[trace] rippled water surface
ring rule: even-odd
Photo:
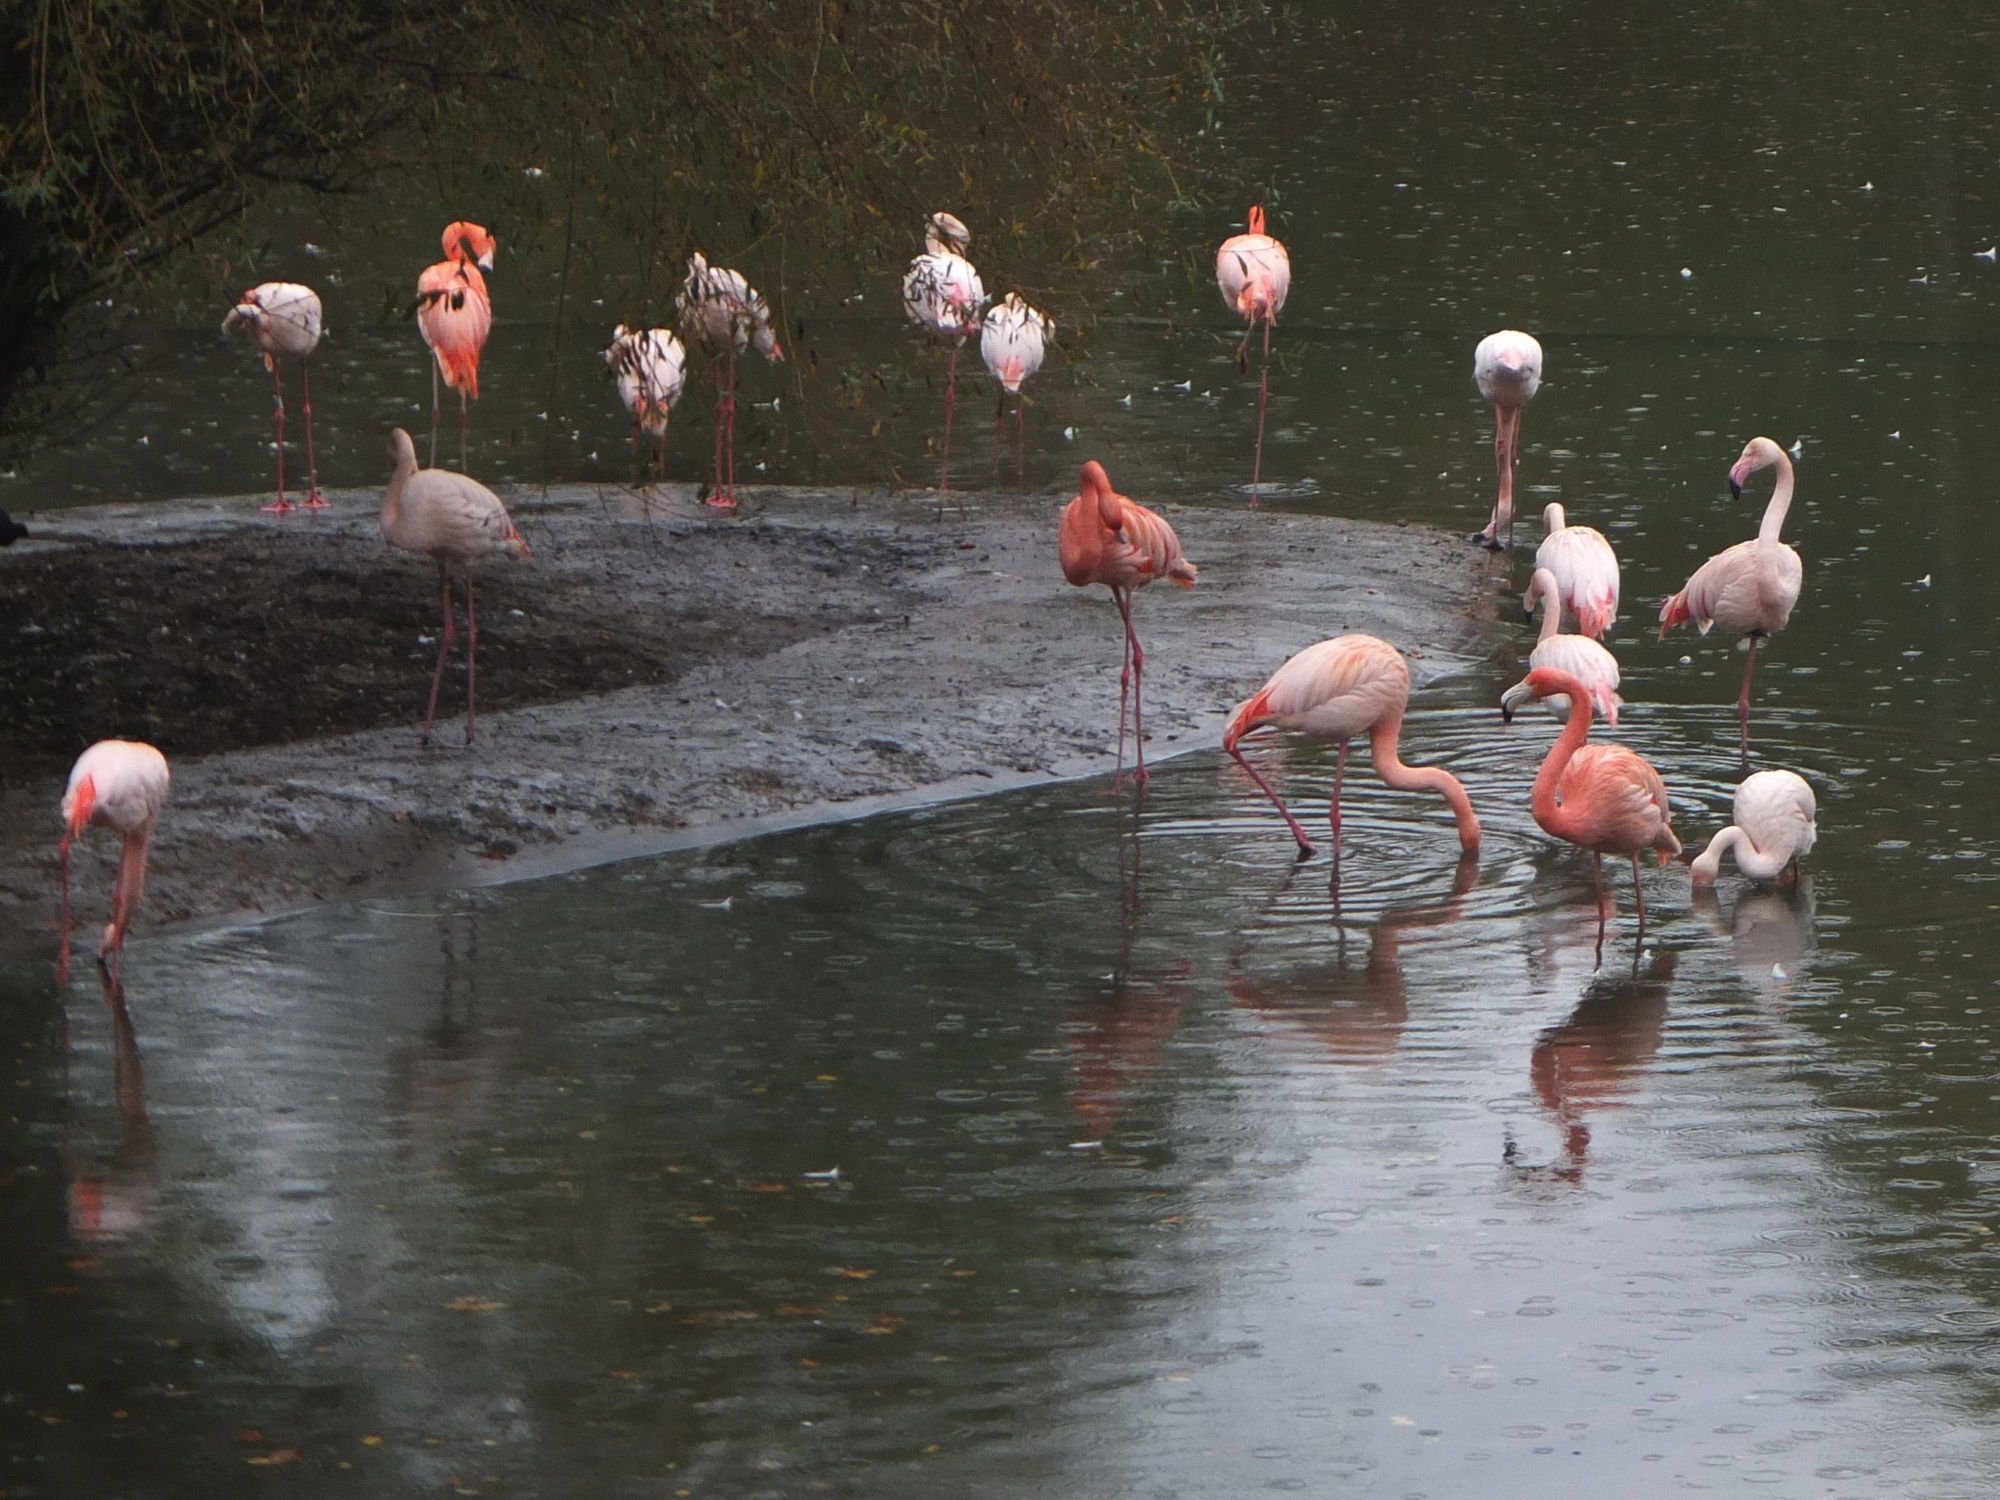
[[[1684,868],[1644,871],[1652,927],[1637,944],[1629,867],[1606,871],[1617,909],[1600,961],[1589,864],[1538,834],[1525,800],[1551,721],[1500,726],[1493,705],[1532,642],[1511,604],[1529,549],[1487,564],[1493,647],[1420,694],[1404,753],[1464,777],[1488,834],[1465,867],[1440,802],[1386,792],[1356,757],[1338,901],[1324,856],[1303,866],[1249,780],[1214,752],[1165,763],[1141,808],[1100,782],[892,816],[479,893],[324,910],[244,929],[134,941],[123,1036],[89,980],[60,993],[43,969],[0,969],[0,1486],[9,1496],[466,1493],[564,1496],[1488,1494],[1985,1497],[2000,1483],[2000,1156],[1992,1132],[2000,1050],[2000,787],[1992,662],[1996,356],[1995,24],[1969,6],[1903,16],[1706,6],[1667,15],[1338,7],[1320,45],[1229,77],[1222,127],[1242,148],[1226,205],[1158,228],[1171,320],[1105,318],[1047,376],[1029,425],[1031,483],[1059,485],[1090,455],[1139,497],[1240,505],[1255,398],[1205,276],[1211,247],[1258,192],[1297,266],[1274,377],[1268,504],[1473,531],[1490,503],[1490,425],[1468,378],[1473,342],[1503,324],[1542,336],[1549,378],[1524,419],[1525,541],[1549,499],[1608,532],[1625,558],[1625,739],[1661,768],[1690,842],[1720,826],[1735,779],[1736,654],[1721,640],[1652,640],[1652,609],[1705,555],[1753,532],[1766,480],[1732,502],[1723,474],[1753,432],[1798,445],[1803,602],[1759,669],[1754,756],[1814,781],[1822,840],[1800,887],[1691,894]],[[16,477],[78,498],[262,484],[260,377],[204,323],[142,332],[171,372],[103,431],[92,461]],[[586,371],[595,331],[554,332],[549,246],[513,271],[477,426],[493,474],[619,477],[622,427]],[[380,431],[426,393],[414,332],[371,311],[428,254],[429,226],[410,224],[411,254],[385,267],[333,244],[325,454],[336,483],[374,483]],[[926,477],[923,357],[886,318],[893,266],[845,308],[805,309],[823,364],[903,365],[908,387],[875,407],[895,469]],[[767,477],[861,479],[880,456],[799,426],[781,401],[742,428]],[[1254,752],[1308,819],[1322,818],[1332,755],[1274,745]],[[984,390],[965,407],[966,483],[991,459]],[[580,376],[545,447],[550,344]],[[707,448],[696,429],[669,461],[692,479]]]

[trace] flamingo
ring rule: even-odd
[[[1728,475],[1732,497],[1740,497],[1744,480],[1759,469],[1776,466],[1779,472],[1756,538],[1741,542],[1710,558],[1690,578],[1681,591],[1662,603],[1660,637],[1675,625],[1691,621],[1704,636],[1717,624],[1742,637],[1749,654],[1738,702],[1741,756],[1747,761],[1750,693],[1757,643],[1786,626],[1802,587],[1802,563],[1796,551],[1779,538],[1793,495],[1793,465],[1785,450],[1767,436],[1751,438]]]
[[[497,243],[485,227],[466,221],[454,221],[442,233],[443,260],[426,268],[418,278],[417,319],[420,331],[433,356],[433,398],[429,462],[435,466],[439,407],[438,377],[461,394],[461,469],[467,466],[468,399],[478,399],[478,366],[492,323],[491,305],[482,272],[492,270]]]
[[[299,360],[305,420],[310,486],[302,507],[312,509],[327,508],[317,482],[309,382],[309,360],[323,334],[322,307],[318,295],[309,287],[296,283],[267,282],[247,290],[227,315],[220,327],[250,339],[261,352],[265,367],[273,376],[276,417],[277,501],[264,509],[281,514],[294,508],[286,498],[284,471],[284,435],[285,413],[279,357]]]
[[[1521,410],[1539,389],[1543,365],[1542,349],[1537,340],[1522,331],[1502,330],[1485,337],[1476,348],[1474,377],[1481,395],[1495,406],[1495,450],[1499,484],[1495,508],[1486,528],[1474,538],[1489,550],[1498,551],[1510,546],[1514,512],[1513,481],[1518,459]]]
[[[1535,567],[1553,573],[1557,590],[1543,597],[1560,601],[1560,613],[1566,611],[1582,635],[1601,639],[1616,620],[1620,588],[1619,562],[1607,538],[1593,527],[1567,525],[1563,505],[1553,502],[1545,507],[1544,521],[1547,534],[1537,550]],[[1525,595],[1523,608],[1532,611]]]
[[[449,567],[455,564],[464,569],[468,628],[467,650],[468,690],[465,743],[472,745],[475,731],[477,623],[471,563],[494,552],[533,557],[497,495],[466,475],[434,468],[418,469],[413,441],[401,427],[390,434],[389,449],[394,468],[382,504],[381,525],[386,541],[399,549],[430,556],[438,565],[443,597],[443,622],[421,743],[429,745],[446,657],[455,637]]]
[[[930,214],[925,223],[925,252],[912,260],[903,280],[902,296],[907,317],[932,336],[946,339],[949,349],[944,434],[938,490],[949,490],[949,461],[955,399],[955,376],[959,351],[965,339],[980,328],[985,293],[978,273],[963,253],[971,241],[968,227],[954,215],[941,211]]]
[[[1614,655],[1598,641],[1581,634],[1559,632],[1560,610],[1551,602],[1559,596],[1555,573],[1545,567],[1536,569],[1523,600],[1530,612],[1539,600],[1547,604],[1538,641],[1529,658],[1530,668],[1555,667],[1576,677],[1586,685],[1597,713],[1614,729],[1618,722],[1620,671]],[[1532,696],[1524,680],[1508,689],[1500,698],[1504,721],[1510,721],[1520,704]],[[1567,717],[1570,705],[1564,696],[1544,698],[1545,706],[1558,717]]]
[[[1724,854],[1733,851],[1739,871],[1752,880],[1790,883],[1796,880],[1800,860],[1811,852],[1816,840],[1816,798],[1809,783],[1792,771],[1764,769],[1744,779],[1734,791],[1731,825],[1718,832],[1691,864],[1695,884],[1711,885],[1718,876]]]
[[[1148,778],[1143,752],[1142,690],[1144,654],[1132,624],[1131,593],[1162,576],[1180,587],[1193,588],[1198,568],[1186,558],[1172,526],[1148,508],[1114,491],[1103,467],[1093,459],[1081,467],[1079,493],[1062,512],[1059,537],[1061,567],[1067,582],[1078,587],[1107,585],[1124,621],[1125,639],[1122,661],[1117,771],[1114,786],[1122,779],[1126,701],[1130,696],[1136,751],[1136,781],[1143,788]]]
[[[767,303],[739,271],[710,265],[700,251],[690,255],[687,275],[677,301],[683,333],[700,342],[711,360],[726,360],[726,378],[718,379],[713,486],[707,503],[718,508],[732,508],[739,504],[735,486],[734,432],[737,355],[752,346],[771,364],[785,361]]]
[[[603,353],[615,375],[619,397],[633,419],[632,450],[636,466],[641,429],[655,440],[660,471],[663,476],[670,408],[678,401],[684,385],[686,358],[685,348],[670,330],[659,328],[632,330],[621,324],[616,327],[612,344]]]
[[[1639,851],[1651,848],[1662,866],[1683,849],[1671,826],[1668,795],[1661,777],[1648,761],[1623,745],[1586,745],[1593,706],[1590,688],[1574,674],[1554,667],[1538,667],[1529,673],[1525,683],[1532,697],[1566,696],[1571,701],[1567,724],[1544,760],[1533,787],[1531,802],[1534,818],[1547,833],[1592,852],[1599,912],[1599,948],[1601,953],[1605,924],[1602,856],[1607,853],[1628,855],[1632,860],[1641,941],[1645,932],[1646,908],[1639,880]]]
[[[1335,790],[1328,811],[1336,861],[1340,851],[1342,790],[1350,738],[1363,733],[1369,734],[1374,768],[1386,785],[1397,790],[1435,790],[1452,808],[1462,849],[1468,852],[1478,849],[1482,832],[1468,795],[1459,780],[1441,768],[1407,766],[1399,756],[1399,737],[1410,694],[1409,669],[1400,651],[1384,640],[1360,633],[1317,642],[1288,659],[1259,691],[1235,710],[1224,734],[1223,745],[1275,805],[1294,835],[1302,860],[1315,852],[1303,829],[1275,791],[1238,750],[1240,739],[1266,726],[1299,732],[1313,740],[1338,743]]]
[[[170,776],[165,756],[150,744],[113,738],[92,744],[74,763],[61,804],[66,831],[59,845],[62,879],[62,945],[58,963],[58,980],[67,982],[71,925],[70,904],[70,848],[74,840],[94,824],[112,828],[122,837],[123,845],[112,916],[99,945],[99,961],[115,969],[121,963],[123,941],[143,893],[149,844],[168,793]]]
[[[1247,233],[1229,237],[1219,246],[1216,258],[1217,283],[1224,302],[1246,322],[1246,332],[1236,356],[1239,374],[1246,372],[1249,341],[1258,324],[1263,325],[1263,360],[1260,382],[1256,444],[1254,452],[1251,497],[1255,504],[1261,473],[1261,455],[1268,400],[1271,331],[1289,293],[1290,258],[1284,244],[1267,234],[1263,205],[1252,205],[1247,214]]]
[[[1016,396],[1017,438],[1017,483],[1024,471],[1024,402],[1021,398],[1022,383],[1037,372],[1043,363],[1045,343],[1053,334],[1052,320],[1011,291],[983,315],[981,326],[981,354],[988,369],[1008,394]]]

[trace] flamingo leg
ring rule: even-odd
[[[115,894],[113,918],[100,947],[100,962],[108,952],[111,957],[114,976],[122,962],[122,948],[128,926],[139,905],[143,892],[146,862],[151,829],[144,827],[125,837]]]
[[[307,509],[319,509],[328,508],[317,481],[316,454],[314,440],[314,429],[309,380],[309,363],[301,361],[302,390],[309,469],[309,495],[303,503]]]
[[[1258,502],[1261,471],[1261,454],[1264,437],[1269,391],[1269,366],[1272,323],[1268,318],[1264,324],[1264,343],[1258,407],[1258,421],[1253,463],[1253,474],[1251,492],[1251,503],[1254,507]]]
[[[1608,920],[1608,911],[1605,899],[1601,854],[1593,853],[1594,888],[1599,918],[1599,925],[1596,949],[1597,962],[1601,965],[1603,948],[1606,936]]]
[[[948,359],[947,388],[945,402],[945,418],[940,477],[938,488],[941,493],[949,490],[949,466],[955,404],[955,386],[956,366],[962,339],[953,336]]]
[[[1298,846],[1298,858],[1302,860],[1311,856],[1315,850],[1301,825],[1269,783],[1242,754],[1238,748],[1232,745],[1228,751],[1274,805],[1289,827]]]
[[[286,498],[284,475],[284,408],[280,370],[277,361],[266,356],[274,378],[274,396],[276,423],[277,500],[275,504],[264,507],[267,512],[284,513],[294,508]]]
[[[727,433],[725,447],[728,470],[728,483],[727,494],[730,505],[738,503],[736,483],[734,429],[736,414],[737,365],[735,348],[732,344],[727,367],[728,391],[726,406]]]
[[[426,746],[431,744],[434,719],[447,654],[454,640],[453,608],[447,568],[440,562],[439,570],[443,601],[443,626],[440,634],[438,655],[434,671],[421,743]]]
[[[1117,758],[1114,779],[1114,792],[1122,786],[1126,715],[1132,680],[1132,639],[1128,609],[1122,588],[1112,586],[1112,595],[1121,612],[1121,617],[1125,622],[1126,634],[1121,650],[1121,692],[1119,709]]]
[[[1349,749],[1349,741],[1343,740],[1339,746],[1336,759],[1336,780],[1334,792],[1329,808],[1329,817],[1336,853],[1339,849],[1342,829],[1341,804],[1344,785],[1344,778]]]
[[[1635,888],[1635,898],[1638,916],[1636,942],[1642,946],[1646,930],[1647,912],[1642,888],[1639,857],[1635,850],[1631,857]]]
[[[1516,461],[1520,407],[1511,408],[1495,403],[1495,449],[1497,476],[1497,492],[1495,508],[1487,527],[1476,539],[1490,550],[1499,551],[1510,547],[1514,513],[1513,480]],[[1505,538],[1500,534],[1503,526],[1506,531]]]
[[[1746,637],[1749,643],[1744,677],[1738,701],[1740,751],[1743,761],[1747,764],[1749,757],[1749,747],[1748,730],[1751,686],[1758,640],[1758,636],[1754,633]]]
[[[431,428],[427,467],[435,467],[437,435],[440,421],[439,367],[434,353],[432,366],[433,388],[433,397],[431,415]]]
[[[1143,730],[1143,648],[1134,629],[1131,616],[1131,591],[1127,589],[1119,592],[1119,604],[1126,632],[1132,679],[1132,699],[1136,769],[1135,777],[1137,785],[1143,790],[1149,777],[1144,761]]]
[[[468,617],[468,694],[465,744],[471,747],[475,736],[476,710],[476,669],[477,635],[476,604],[473,575],[468,568],[465,588]]]

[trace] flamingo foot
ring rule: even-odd
[[[261,507],[264,512],[278,514],[287,513],[297,508],[289,502],[281,498],[278,502]]]
[[[331,508],[329,503],[318,490],[314,490],[301,504],[303,508],[311,510],[322,510]]]

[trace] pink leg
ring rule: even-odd
[[[476,717],[476,662],[477,640],[476,605],[473,576],[468,568],[466,584],[466,593],[468,616],[468,697],[465,743],[468,747],[474,742]]]
[[[938,488],[941,493],[949,490],[949,465],[955,403],[955,374],[961,339],[954,335],[949,354],[945,414],[945,420],[940,479]]]
[[[1603,948],[1607,932],[1608,914],[1604,892],[1601,855],[1593,854],[1594,887],[1598,912],[1600,920],[1596,948],[1596,961],[1601,965]]]
[[[1111,586],[1112,596],[1126,622],[1126,635],[1121,647],[1121,692],[1119,710],[1117,759],[1114,780],[1114,792],[1122,786],[1126,715],[1132,680],[1131,637],[1127,609],[1121,588]]]
[[[1131,673],[1136,772],[1135,777],[1138,786],[1143,789],[1149,777],[1144,760],[1143,733],[1143,650],[1132,624],[1130,590],[1120,590],[1116,595],[1124,622]]]
[[[1490,550],[1504,550],[1510,545],[1513,520],[1513,484],[1520,410],[1495,404],[1495,447],[1497,478],[1497,494],[1495,508],[1486,528],[1476,539]],[[1503,527],[1507,530],[1504,538],[1500,533]]]
[[[304,504],[307,509],[329,508],[318,486],[312,409],[309,382],[309,365],[302,360],[301,371],[303,400],[309,468],[309,495]]]
[[[1229,752],[1271,801],[1284,819],[1293,834],[1298,847],[1298,857],[1302,859],[1310,857],[1314,850],[1302,826],[1269,784],[1245,758],[1237,747],[1232,746]]]
[[[294,508],[286,498],[284,475],[284,407],[280,371],[276,360],[271,358],[270,363],[274,381],[274,394],[276,421],[277,499],[275,504],[264,507],[267,512],[284,513]]]
[[[1641,881],[1641,869],[1638,855],[1635,851],[1631,857],[1635,888],[1635,896],[1638,918],[1637,934],[1635,940],[1642,945],[1646,929],[1647,911]]]
[[[436,708],[447,654],[454,639],[453,609],[448,571],[441,562],[439,568],[443,602],[443,625],[440,635],[439,650],[431,687],[422,739],[422,743],[427,746],[431,743]]]
[[[1253,472],[1251,502],[1253,506],[1258,503],[1261,472],[1261,453],[1264,436],[1268,399],[1270,342],[1272,327],[1271,321],[1266,320],[1264,328],[1264,353],[1260,383],[1256,443],[1253,461]]]
[[[124,842],[114,901],[113,919],[100,948],[100,961],[110,954],[112,972],[115,976],[122,965],[122,948],[128,926],[142,899],[146,862],[151,830],[147,827],[127,836]]]
[[[728,369],[729,391],[727,411],[728,428],[726,447],[729,482],[729,495],[732,505],[739,501],[735,463],[735,443],[734,428],[737,409],[737,367],[736,354],[732,347]]]
[[[1336,762],[1336,782],[1333,796],[1329,808],[1329,817],[1336,856],[1339,852],[1342,827],[1341,804],[1344,787],[1344,777],[1349,748],[1349,741],[1343,740],[1339,745]]]
[[[1738,701],[1740,750],[1743,761],[1747,764],[1749,757],[1748,730],[1751,688],[1758,637],[1754,633],[1747,638],[1749,643],[1745,673]]]

